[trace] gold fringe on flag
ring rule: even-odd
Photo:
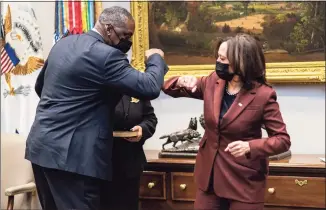
[[[103,9],[102,8],[102,1],[95,1],[95,11],[94,15],[95,13],[94,21],[97,21]]]
[[[82,26],[83,32],[87,32],[87,2],[81,2],[82,19]]]
[[[64,23],[66,27],[66,29],[69,29],[70,28],[69,21],[69,17],[70,19],[69,14],[69,10],[68,1],[65,1],[64,4]]]

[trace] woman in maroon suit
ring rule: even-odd
[[[290,139],[281,115],[275,91],[266,83],[265,72],[265,58],[261,47],[257,41],[249,35],[242,34],[223,40],[218,43],[216,50],[216,70],[209,75],[199,78],[191,76],[174,77],[165,82],[163,89],[165,93],[173,97],[189,97],[204,100],[205,133],[200,143],[200,148],[196,159],[195,174],[196,184],[198,188],[196,195],[195,210],[218,210],[222,209],[239,210],[263,210],[266,179],[268,172],[268,156],[275,155],[287,151],[291,144]],[[261,127],[265,127],[269,137],[263,139]]]

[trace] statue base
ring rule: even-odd
[[[161,150],[163,151],[159,152],[159,158],[186,158],[195,159],[198,151],[199,149],[199,142],[201,139],[202,138],[199,138],[191,140],[191,142],[186,142],[178,146],[167,149],[163,149]],[[286,158],[291,157],[291,151],[289,150],[285,152],[277,155],[271,156],[270,155],[269,160],[281,160]]]
[[[163,152],[159,152],[159,158],[181,158],[186,159],[184,158],[195,159],[197,154],[198,153],[193,153],[179,152],[175,153],[177,152],[167,152],[161,151]]]
[[[291,157],[292,153],[291,154],[291,150],[289,150],[285,152],[277,155],[271,156],[270,155],[269,160],[273,160],[271,161],[276,160],[280,160],[285,159],[289,157]]]
[[[193,140],[184,143],[178,146],[167,149],[162,149],[162,150],[159,154],[159,158],[196,158],[197,153],[199,148],[199,142],[201,139],[202,138],[197,138],[195,139],[191,139]]]

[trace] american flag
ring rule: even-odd
[[[18,57],[16,55],[15,50],[11,47],[9,43],[7,43],[2,47],[1,52],[1,74],[7,73],[11,71],[20,61]]]

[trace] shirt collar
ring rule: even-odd
[[[99,32],[97,29],[93,28],[92,29],[92,30],[100,35],[101,35],[102,39],[103,37]]]

